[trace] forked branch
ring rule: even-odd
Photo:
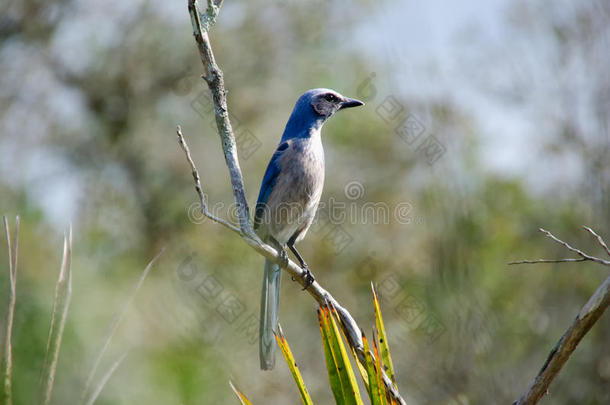
[[[529,405],[536,404],[547,392],[550,385],[574,351],[582,339],[603,314],[610,304],[610,275],[605,280],[582,308],[572,323],[551,351],[539,373],[531,383],[527,390],[519,400],[512,405]],[[606,260],[589,255],[561,240],[544,229],[539,229],[548,237],[580,256],[579,260],[574,258],[553,260],[546,259],[530,260],[523,260],[509,264],[526,264],[576,262],[589,261],[608,266],[610,262]],[[593,236],[610,257],[610,251],[602,238],[589,227],[583,226]]]
[[[581,250],[573,247],[567,243],[559,239],[545,229],[539,228],[539,231],[543,233],[554,241],[562,245],[569,250],[577,254],[580,258],[547,259],[525,260],[510,262],[509,265],[524,264],[553,263],[582,262],[585,261],[590,261],[607,266],[610,266],[610,261],[595,257],[585,253]],[[594,236],[595,236],[599,244],[605,249],[606,253],[610,256],[610,251],[608,247],[601,237],[590,228],[586,226],[582,227]]]

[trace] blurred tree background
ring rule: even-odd
[[[438,0],[425,5],[402,1],[226,1],[210,38],[224,74],[249,201],[254,205],[263,171],[298,95],[312,87],[329,87],[367,102],[366,108],[340,114],[324,127],[327,179],[319,219],[300,248],[318,279],[368,329],[374,321],[369,282],[378,284],[400,387],[409,404],[509,403],[520,396],[570,322],[608,272],[590,263],[510,267],[508,261],[524,258],[564,257],[567,253],[537,231],[540,226],[590,252],[599,253],[597,245],[579,226],[587,223],[608,239],[610,232],[610,7],[608,1],[467,2],[454,11]],[[235,236],[198,217],[192,204],[197,201],[188,167],[175,139],[175,125],[183,125],[212,207],[221,215],[232,218],[230,186],[184,1],[7,0],[0,7],[0,213],[22,216],[14,341],[14,403],[33,403],[43,360],[64,228],[74,225],[74,292],[59,363],[53,403],[75,403],[112,317],[148,261],[165,245],[166,249],[121,324],[101,368],[107,367],[128,348],[129,354],[103,392],[97,404],[179,404],[236,403],[227,381],[232,377],[255,404],[296,403],[298,394],[286,366],[280,361],[273,372],[258,371],[257,324],[262,260]],[[606,314],[583,341],[541,403],[566,404],[610,404],[610,322]],[[331,403],[313,301],[285,276],[280,320],[315,402]],[[4,247],[0,251],[0,300],[4,306],[8,283],[8,258]]]

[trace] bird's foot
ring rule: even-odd
[[[303,275],[302,276],[306,283],[303,289],[304,290],[305,290],[310,286],[312,285],[315,280],[315,278],[310,270],[306,264],[305,264],[301,267],[304,271]]]

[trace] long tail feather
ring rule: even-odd
[[[277,332],[279,304],[281,271],[279,266],[265,259],[264,273],[262,287],[260,317],[259,342],[260,364],[262,370],[270,370],[274,368],[275,362],[275,357],[276,341],[273,332]]]

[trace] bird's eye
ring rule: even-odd
[[[337,98],[334,94],[330,93],[329,93],[325,95],[325,100],[330,101],[328,102],[333,102],[337,100]]]

